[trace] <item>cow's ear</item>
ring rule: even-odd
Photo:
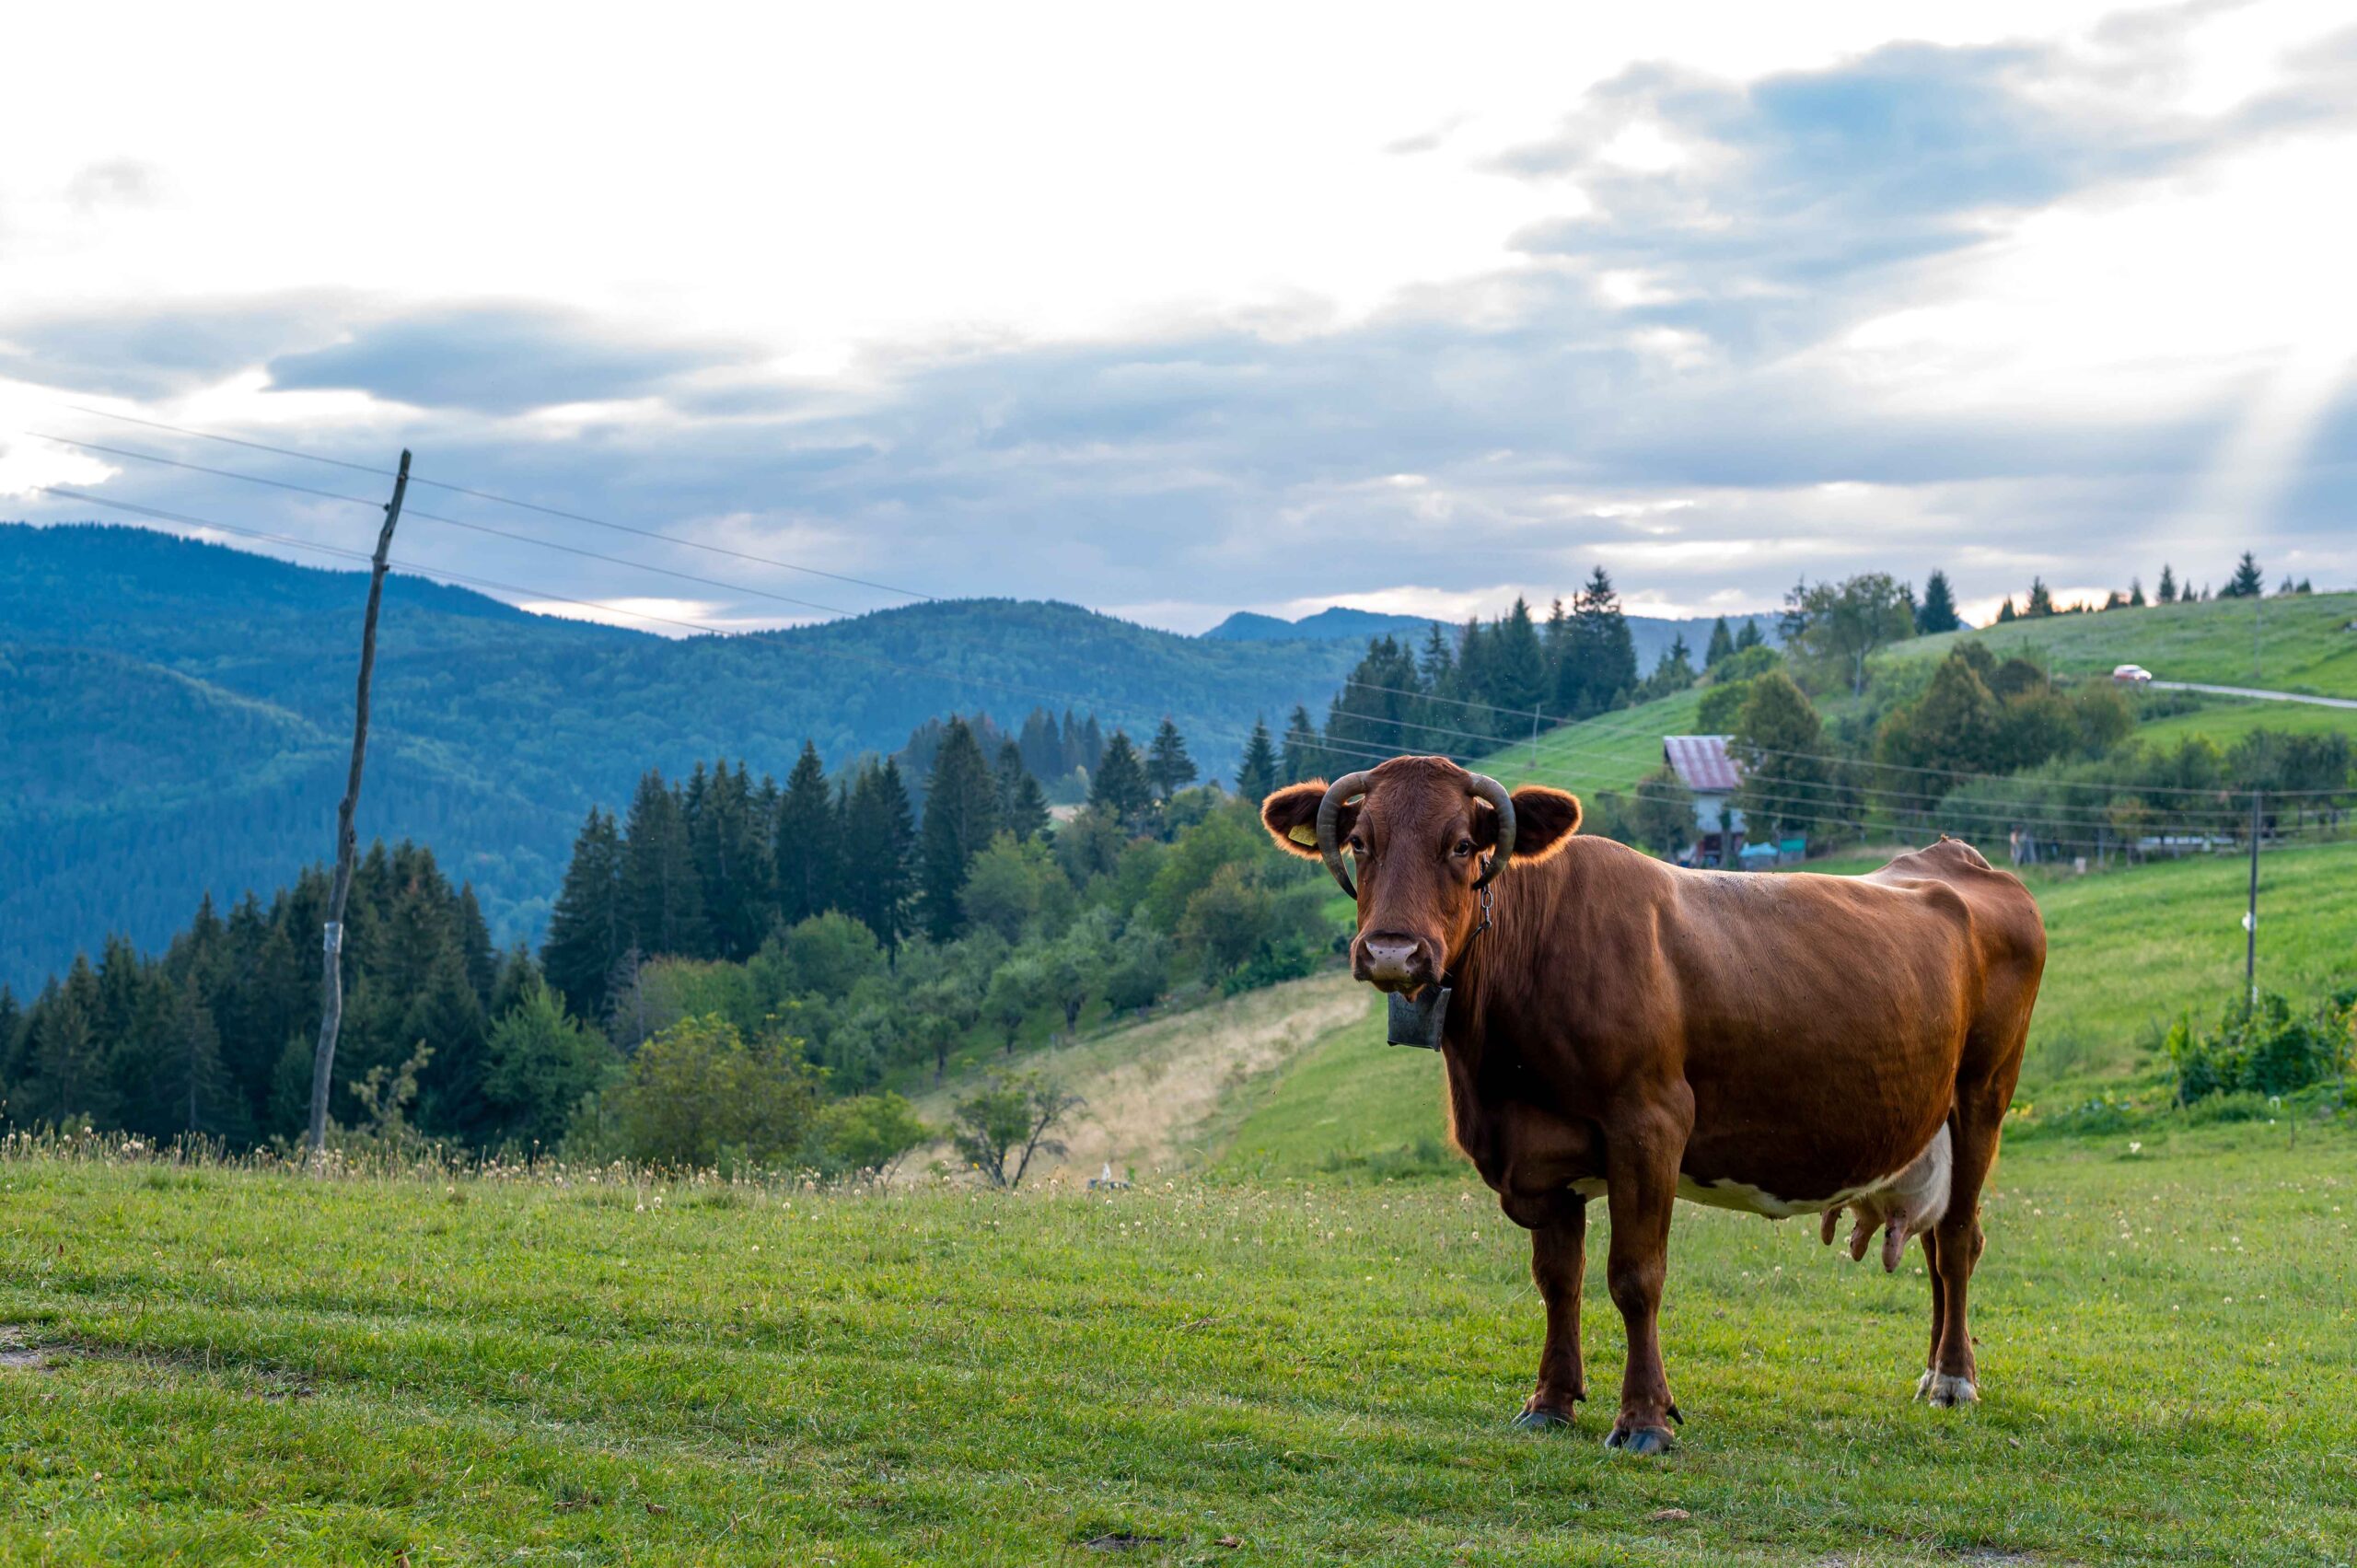
[[[1266,796],[1261,808],[1261,820],[1269,832],[1281,848],[1306,858],[1318,859],[1320,854],[1317,843],[1316,819],[1329,785],[1322,780],[1311,780],[1278,790]]]
[[[1526,785],[1512,792],[1515,820],[1515,840],[1511,865],[1515,866],[1540,864],[1560,851],[1576,831],[1584,815],[1579,798],[1563,791],[1546,786]]]

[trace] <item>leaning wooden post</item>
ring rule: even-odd
[[[316,1049],[307,1144],[308,1156],[315,1162],[323,1151],[327,1115],[343,1005],[341,965],[344,917],[354,870],[356,843],[354,819],[363,773],[377,623],[389,552],[405,494],[412,455],[404,448],[374,554],[365,620],[356,691],[354,730],[346,790],[339,806],[336,863],[323,932],[322,1018]]]

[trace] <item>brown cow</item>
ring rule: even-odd
[[[1610,1219],[1608,1286],[1626,1322],[1629,1356],[1609,1446],[1644,1454],[1667,1449],[1678,1413],[1665,1376],[1656,1327],[1675,1198],[1780,1217],[1853,1207],[1864,1230],[1887,1225],[1889,1259],[1921,1230],[1933,1295],[1929,1360],[1916,1394],[1940,1406],[1978,1400],[1966,1289],[1980,1244],[1978,1199],[1995,1156],[2045,958],[2043,922],[2026,888],[1959,841],[1944,840],[1862,878],[1677,869],[1608,840],[1574,836],[1581,807],[1572,795],[1530,785],[1513,793],[1442,758],[1405,757],[1337,782],[1296,784],[1266,798],[1263,822],[1289,852],[1322,858],[1358,904],[1353,973],[1393,995],[1395,1040],[1429,1029],[1445,1057],[1454,1138],[1533,1241],[1533,1272],[1548,1317],[1537,1383],[1520,1423],[1566,1423],[1585,1392],[1578,1332],[1587,1200],[1603,1195]]]

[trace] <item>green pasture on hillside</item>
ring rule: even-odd
[[[1540,1332],[1524,1238],[1470,1183],[1158,1186],[1120,1192],[842,1194],[608,1179],[339,1179],[19,1156],[0,1163],[0,1560],[17,1562],[1031,1564],[1116,1561],[1164,1563],[2348,1563],[2357,1537],[2357,1417],[2344,1395],[2357,1352],[2357,1139],[2337,1131],[2244,1128],[2010,1152],[1991,1198],[1975,1307],[1985,1402],[1943,1412],[1910,1401],[1926,1336],[1927,1291],[1911,1258],[1896,1279],[1817,1245],[1812,1228],[1682,1207],[1664,1318],[1672,1384],[1689,1418],[1678,1454],[1632,1461],[1601,1448],[1624,1348],[1591,1246],[1586,1348],[1598,1401],[1568,1434],[1511,1431]]]
[[[2140,663],[2160,679],[2357,698],[2357,593],[2329,593],[2249,600],[2225,600],[2021,620],[1980,630],[1918,639],[1897,645],[1883,656],[1894,658],[1941,658],[1959,637],[1977,637],[1999,658],[2024,654],[2062,677],[2106,672],[2121,663]],[[2254,659],[2254,617],[2259,641]]]

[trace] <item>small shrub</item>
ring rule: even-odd
[[[2352,1007],[2338,994],[2306,1015],[2295,1014],[2286,999],[2272,993],[2262,995],[2255,1005],[2238,1001],[2227,1005],[2214,1032],[2200,1032],[2189,1014],[2180,1016],[2166,1035],[2165,1047],[2177,1077],[2177,1103],[2188,1106],[2217,1096],[2247,1093],[2262,1097],[2283,1096],[2346,1073],[2351,1054]]]

